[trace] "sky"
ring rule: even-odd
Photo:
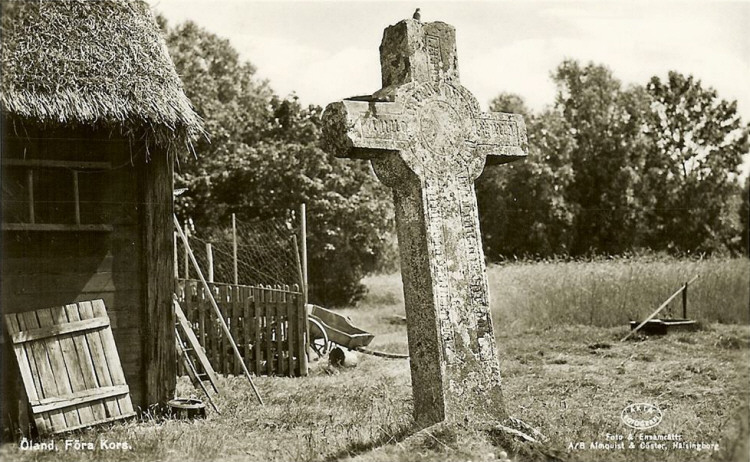
[[[420,6],[423,22],[444,21],[456,27],[459,68],[462,84],[474,93],[485,110],[492,98],[502,91],[519,94],[534,111],[554,103],[555,89],[549,74],[566,58],[607,65],[624,84],[644,84],[654,75],[664,78],[670,70],[691,74],[717,91],[721,98],[738,101],[738,110],[746,123],[750,118],[750,1],[572,1],[566,0],[548,1],[428,1],[422,0],[346,1],[149,0],[153,9],[164,15],[171,25],[190,20],[230,41],[242,57],[257,66],[257,76],[267,79],[278,95],[286,96],[294,92],[303,104],[326,104],[349,96],[373,93],[380,88],[380,70],[378,49],[384,28],[412,15],[415,8]],[[746,156],[744,171],[750,171],[750,156]]]

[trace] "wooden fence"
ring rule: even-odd
[[[212,292],[249,371],[257,375],[306,376],[308,372],[307,358],[306,354],[309,340],[307,316],[303,295],[297,286],[248,286],[218,283],[209,283]],[[178,299],[210,362],[217,373],[242,375],[242,368],[221,328],[200,280],[177,279]]]

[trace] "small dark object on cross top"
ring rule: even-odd
[[[421,18],[420,8],[416,8],[416,9],[413,15],[413,19],[414,19],[420,22]]]

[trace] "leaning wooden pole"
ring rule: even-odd
[[[212,243],[205,243],[206,249],[208,268],[208,282],[214,283],[214,264],[212,247]]]
[[[687,283],[675,292],[664,302],[650,315],[642,322],[635,328],[629,332],[626,336],[621,339],[621,342],[626,340],[640,329],[660,312],[678,295],[690,284],[698,278],[698,274]]]
[[[185,247],[184,250],[184,277],[186,280],[190,278],[189,273],[189,257],[187,248],[189,244],[188,245],[190,233],[187,221],[184,224]]]
[[[221,327],[233,350],[235,356],[241,365],[244,373],[250,383],[255,394],[260,404],[263,405],[263,401],[254,383],[242,357],[231,334],[222,314],[213,296],[211,289],[201,271],[193,252],[189,245],[187,238],[180,228],[179,221],[175,214],[174,219],[175,226],[188,252],[190,259],[194,266],[199,277],[213,309],[220,322]]]
[[[173,258],[174,274],[175,280],[179,279],[179,267],[178,244],[178,234],[175,232],[173,232]]]

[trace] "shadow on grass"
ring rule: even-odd
[[[376,439],[366,442],[355,442],[337,452],[330,455],[324,460],[327,462],[334,462],[346,457],[351,458],[371,451],[380,447],[395,443],[400,443],[410,436],[417,432],[416,425],[408,425],[392,433],[386,431],[381,428],[383,435]]]
[[[516,438],[507,433],[495,428],[486,428],[484,431],[492,445],[499,448],[505,448],[513,455],[515,460],[520,460],[526,462],[563,462],[572,461],[571,457],[564,452],[541,443],[527,443],[521,442]]]

